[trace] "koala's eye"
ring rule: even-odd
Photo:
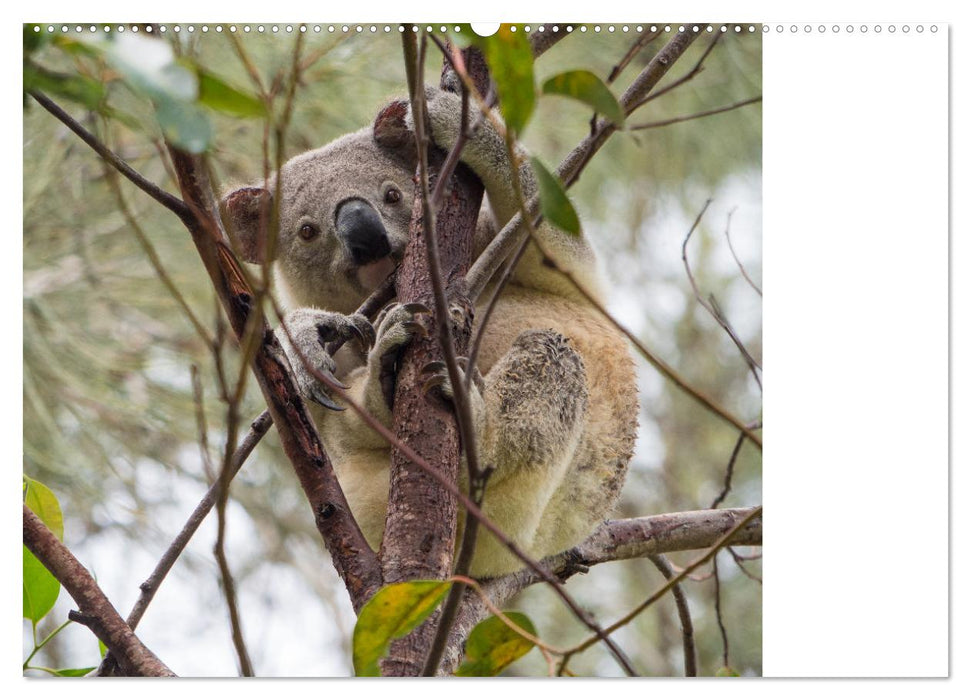
[[[311,240],[319,234],[319,229],[312,224],[307,223],[302,225],[299,230],[299,236],[304,240]]]
[[[391,204],[397,204],[401,199],[401,192],[398,188],[394,187],[389,187],[385,194],[384,198],[386,203]]]

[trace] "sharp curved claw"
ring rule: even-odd
[[[410,333],[422,338],[428,338],[428,332],[422,324],[414,321],[407,321],[402,323],[402,327]]]
[[[421,374],[435,373],[439,373],[444,371],[447,369],[445,363],[441,361],[436,361],[428,362],[421,370]]]
[[[424,314],[429,315],[433,312],[426,306],[419,302],[409,302],[402,306],[403,309],[412,314]]]
[[[439,375],[435,375],[424,382],[422,386],[422,394],[427,395],[432,391],[440,388],[445,384],[445,379]]]
[[[322,368],[316,371],[322,376],[324,380],[338,387],[343,390],[347,390],[349,387],[345,384],[336,378],[334,374],[329,370]]]
[[[344,407],[336,403],[326,394],[318,388],[315,388],[310,391],[310,397],[312,400],[328,409],[336,411],[342,411],[346,410]]]

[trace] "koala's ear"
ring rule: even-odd
[[[272,202],[272,193],[263,187],[242,187],[225,195],[220,202],[220,209],[224,222],[228,225],[231,238],[236,246],[238,253],[248,262],[257,264],[262,263],[265,247],[260,239],[265,233],[270,217]]]
[[[380,147],[393,153],[405,161],[413,170],[417,165],[417,149],[413,132],[407,121],[409,110],[409,102],[402,100],[397,100],[384,107],[376,117],[373,127],[373,136],[375,141]]]

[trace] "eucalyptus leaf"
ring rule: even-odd
[[[490,69],[490,75],[495,84],[499,100],[500,111],[508,128],[514,133],[518,134],[522,132],[534,110],[536,101],[536,91],[533,67],[533,55],[528,35],[520,26],[517,31],[513,31],[513,25],[503,24],[496,33],[488,37],[480,37],[476,35],[473,43],[480,48]]]
[[[36,624],[41,619],[52,609],[59,595],[60,583],[27,548],[23,545],[23,616]],[[24,503],[51,531],[59,539],[63,539],[63,515],[57,498],[49,488],[40,482],[25,476],[23,480],[23,495]]]
[[[266,108],[263,102],[254,96],[232,87],[220,78],[209,72],[199,70],[197,74],[199,81],[199,103],[214,110],[241,117],[262,117],[266,115]]]
[[[578,215],[569,199],[563,186],[557,177],[553,174],[535,157],[531,157],[531,163],[538,182],[541,210],[542,214],[549,222],[568,233],[575,235],[579,235],[581,231]]]
[[[496,676],[510,664],[531,650],[536,644],[521,635],[497,616],[492,616],[481,622],[472,630],[466,645],[466,659],[455,673],[459,676]],[[532,636],[536,636],[536,631],[532,622],[525,614],[517,612],[503,613],[509,620]]]
[[[361,610],[353,634],[353,662],[356,676],[380,676],[378,661],[386,654],[391,641],[407,634],[424,620],[434,611],[451,587],[451,583],[447,581],[428,581],[417,580],[385,586],[379,590]]]
[[[23,70],[23,89],[27,91],[36,90],[46,93],[59,96],[80,104],[93,111],[97,111],[101,108],[105,95],[105,89],[102,83],[81,75],[62,75],[53,72],[29,62],[25,62]]]
[[[54,672],[56,676],[63,677],[80,677],[85,676],[97,667],[87,667],[89,668],[65,669],[59,669]]]
[[[587,104],[597,112],[602,114],[619,127],[623,127],[625,120],[623,111],[618,101],[609,88],[597,75],[587,70],[575,70],[561,73],[549,78],[543,85],[542,90],[543,94],[566,96]]]
[[[156,115],[166,140],[178,147],[191,153],[200,153],[206,150],[211,142],[213,134],[211,125],[207,115],[201,107],[194,103],[168,99],[162,99],[157,102]]]

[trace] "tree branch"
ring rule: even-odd
[[[210,487],[206,494],[190,515],[182,529],[167,549],[150,575],[140,586],[141,593],[126,620],[132,631],[136,628],[163,581],[201,524],[215,505],[220,488],[220,481],[216,480]],[[264,411],[252,422],[250,431],[237,448],[233,456],[233,478],[272,424],[272,420],[268,411]],[[109,652],[104,658],[97,672],[98,676],[111,675],[114,666],[113,657]]]
[[[730,509],[691,511],[619,520],[607,521],[579,546],[542,560],[542,568],[552,572],[563,581],[598,564],[673,552],[708,548],[714,546],[757,508]],[[489,614],[488,608],[475,593],[467,592],[461,611],[451,633],[442,666],[442,672],[452,672],[458,665],[465,640],[472,628]],[[483,593],[499,608],[512,597],[543,580],[533,569],[528,568],[482,582]],[[762,519],[760,514],[746,524],[727,544],[738,545],[762,545]]]
[[[82,622],[92,630],[118,660],[124,673],[135,676],[174,676],[175,674],[140,641],[118,613],[89,573],[71,553],[27,506],[23,504],[23,543],[65,588],[79,606],[81,615],[71,618]]]
[[[354,609],[359,609],[382,584],[378,559],[370,548],[353,517],[330,461],[323,448],[314,423],[292,378],[286,358],[278,342],[264,320],[257,336],[261,339],[251,364],[279,434],[283,448],[294,468],[314,513],[317,527],[349,592]],[[251,310],[253,295],[228,244],[204,165],[200,157],[188,154],[170,146],[173,162],[185,200],[193,215],[187,225],[237,337],[244,338]]]
[[[117,170],[141,190],[174,213],[184,222],[190,218],[190,213],[186,204],[147,179],[128,165],[123,159],[106,147],[103,143],[63,110],[60,106],[41,92],[32,89],[29,94],[43,107],[72,131],[94,150],[109,164]]]

